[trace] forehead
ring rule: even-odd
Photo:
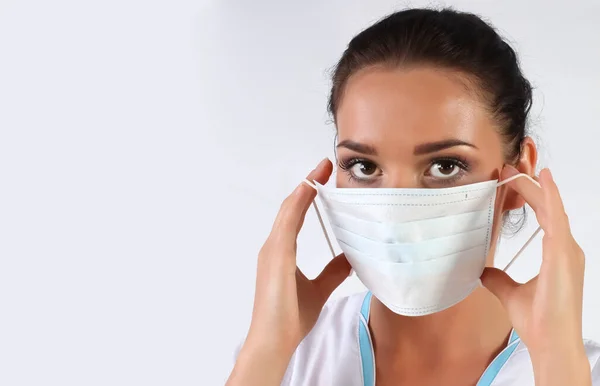
[[[377,67],[371,67],[360,71],[350,77],[346,85],[336,116],[339,140],[348,139],[384,146],[405,144],[409,145],[426,142],[433,142],[451,138],[456,138],[473,143],[483,141],[486,135],[492,135],[494,131],[490,129],[493,123],[487,111],[474,91],[474,87],[467,77],[456,71],[424,67],[404,69]]]

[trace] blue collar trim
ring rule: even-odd
[[[371,342],[370,332],[368,326],[372,294],[369,290],[364,298],[361,307],[359,321],[358,325],[359,329],[358,333],[360,354],[362,364],[363,386],[375,386],[375,369],[374,354]],[[502,368],[504,366],[519,344],[520,338],[514,328],[510,334],[508,345],[492,362],[485,371],[478,382],[476,386],[490,386]]]

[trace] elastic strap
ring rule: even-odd
[[[541,230],[541,227],[538,226],[536,230],[529,238],[526,242],[516,254],[504,268],[503,271],[506,271],[516,260],[533,240]],[[498,183],[496,187],[499,187],[521,177],[527,178],[529,180],[534,183],[537,187],[541,188],[540,183],[527,174],[521,173],[506,179]]]
[[[522,247],[511,260],[503,269],[503,271],[506,271],[516,260],[526,248],[542,229],[538,226],[537,230],[534,232]]]
[[[315,184],[307,179],[304,179],[303,182],[304,182],[311,187],[317,191],[318,191],[318,190]]]
[[[497,187],[499,187],[512,181],[522,177],[526,178],[532,182],[538,187],[541,188],[541,187],[540,183],[527,174],[521,173],[514,176],[508,178],[500,182],[498,182]]]

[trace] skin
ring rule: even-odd
[[[572,236],[559,192],[549,170],[543,170],[538,179],[541,189],[522,177],[499,188],[493,234],[498,238],[503,212],[530,204],[543,231],[543,260],[539,275],[525,284],[517,284],[505,273],[493,267],[493,253],[489,256],[482,280],[485,287],[474,291],[467,299],[444,311],[421,317],[407,317],[394,314],[374,297],[371,306],[370,327],[375,355],[377,385],[475,385],[487,366],[506,345],[510,329],[514,327],[529,350],[533,366],[536,386],[591,385],[590,368],[581,338],[584,254]],[[517,159],[506,159],[507,149],[497,125],[468,77],[451,70],[423,67],[406,69],[371,67],[358,72],[349,79],[336,115],[338,134],[337,158],[339,168],[336,181],[338,187],[442,188],[495,179],[503,180],[519,173],[533,176],[537,155],[535,146],[529,137],[523,143]],[[296,238],[316,191],[306,184],[300,184],[283,203],[270,235],[259,254],[255,300],[251,326],[227,385],[279,385],[294,351],[315,324],[321,309],[332,292],[349,275],[350,267],[343,254],[332,260],[317,278],[309,281],[296,266]],[[333,165],[326,159],[307,177],[325,184],[331,174]]]

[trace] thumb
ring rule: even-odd
[[[520,286],[520,284],[513,280],[508,274],[501,270],[496,268],[486,267],[481,277],[482,284],[493,294],[497,297],[505,309],[508,309],[508,300],[513,290],[514,290]]]
[[[313,281],[317,287],[320,294],[324,302],[328,299],[331,294],[349,275],[351,271],[351,267],[344,254],[340,254],[331,260],[323,270]]]

